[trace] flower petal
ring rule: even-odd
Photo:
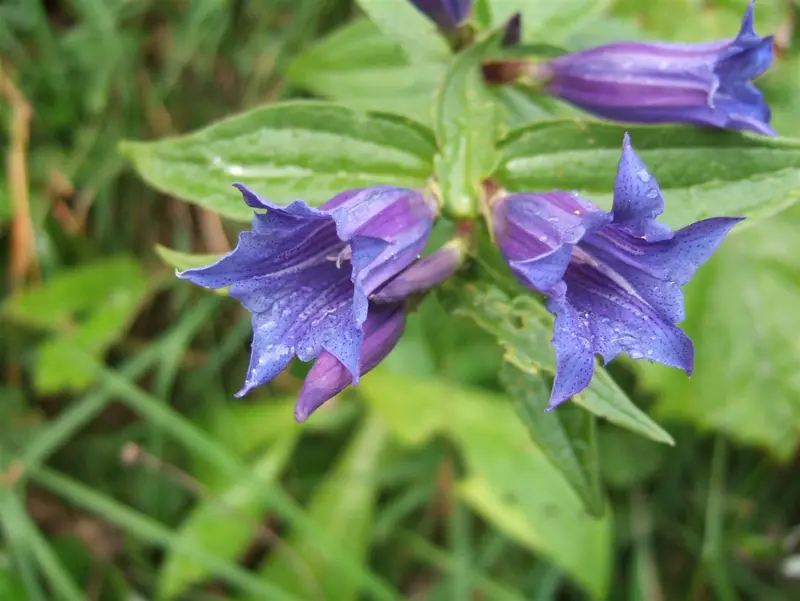
[[[568,292],[566,297],[570,305],[580,316],[582,322],[591,334],[590,342],[592,351],[601,354],[607,363],[623,351],[635,360],[643,358],[682,369],[689,375],[693,368],[693,349],[691,341],[677,326],[667,320],[657,310],[642,299],[633,289],[625,287],[624,283],[610,278],[595,266],[585,263],[572,264],[565,277]]]
[[[735,39],[701,44],[685,44],[629,42],[615,43],[560,56],[542,65],[534,63],[528,68],[532,77],[546,80],[545,87],[548,92],[589,112],[607,119],[630,123],[679,123],[747,130],[770,135],[776,134],[769,125],[770,112],[760,92],[752,85],[751,80],[763,74],[773,62],[773,37],[760,38],[753,29],[753,5],[752,1],[744,16],[741,29]]]
[[[432,20],[443,30],[452,30],[468,17],[472,7],[472,0],[411,0],[411,3]]]
[[[306,421],[309,415],[325,402],[346,388],[353,381],[350,370],[334,355],[324,350],[307,375],[295,405],[295,417],[298,422]],[[365,338],[358,364],[358,374],[364,375],[378,365],[392,350],[401,336],[405,323],[405,313],[400,304],[372,306],[364,326]]]
[[[418,191],[383,186],[346,191],[334,197],[317,210],[298,200],[285,207],[269,202],[241,184],[235,184],[247,204],[255,210],[252,231],[241,232],[236,248],[213,265],[181,272],[178,276],[203,286],[216,288],[230,285],[230,296],[238,299],[253,315],[254,334],[250,367],[239,396],[269,380],[287,365],[293,354],[307,362],[325,351],[347,369],[353,382],[359,381],[358,361],[363,341],[362,325],[368,317],[368,296],[416,260],[426,244],[437,209]]]
[[[625,132],[622,151],[615,180],[612,212],[614,225],[634,236],[653,241],[668,239],[672,234],[666,226],[656,221],[657,217],[663,213],[664,201],[657,180],[652,176],[631,145],[629,134]]]
[[[390,303],[399,302],[414,294],[422,293],[442,283],[453,275],[462,264],[465,257],[465,252],[460,243],[445,246],[425,257],[418,260],[407,268],[372,295],[370,300],[376,303]]]
[[[498,200],[494,207],[492,227],[494,236],[502,253],[517,276],[527,285],[547,294],[561,279],[569,261],[572,246],[580,241],[587,232],[600,229],[610,218],[602,211],[575,193],[555,192],[508,195]]]
[[[369,296],[381,286],[406,268],[419,257],[428,241],[436,211],[435,207],[420,191],[386,186],[378,186],[364,189],[331,209],[330,213],[336,224],[338,234],[341,239],[350,243],[352,255],[354,293],[354,316],[357,323],[362,324],[367,317]]]
[[[586,237],[582,244],[590,254],[603,260],[607,256],[612,256],[617,260],[665,282],[672,282],[683,285],[689,282],[698,268],[710,258],[733,227],[744,219],[743,217],[717,217],[703,220],[678,230],[671,239],[653,243],[634,237],[612,225],[595,234]]]
[[[577,312],[564,297],[555,297],[548,302],[548,309],[556,315],[552,342],[556,352],[556,374],[547,410],[551,410],[586,388],[591,381],[594,370],[594,357],[589,339],[590,333],[586,325],[580,320]]]
[[[236,291],[243,304],[253,312],[254,339],[251,354],[251,363],[245,383],[238,396],[245,394],[254,387],[262,385],[285,367],[290,357],[296,354],[302,361],[309,361],[325,350],[336,356],[350,371],[353,378],[358,379],[357,360],[364,337],[352,318],[352,286],[349,280],[349,269],[338,269],[333,262],[326,262],[309,268],[291,277],[265,277],[248,280],[233,285],[248,289]]]

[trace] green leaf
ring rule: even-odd
[[[560,43],[569,33],[604,13],[612,3],[610,0],[559,0],[555,2],[551,0],[483,0],[489,7],[491,27],[500,27],[515,13],[521,13],[524,41],[534,41],[538,43]]]
[[[4,601],[29,601],[29,598],[22,583],[14,573],[3,568],[0,568],[0,598]]]
[[[500,157],[495,147],[502,125],[502,109],[485,84],[480,70],[481,64],[486,55],[499,44],[500,33],[496,32],[480,43],[470,47],[457,56],[447,76],[437,101],[437,109],[434,127],[440,150],[436,160],[436,172],[440,185],[445,210],[455,217],[472,217],[476,215],[483,181],[495,168]]]
[[[246,479],[235,483],[222,493],[201,501],[177,529],[176,533],[185,543],[209,552],[222,559],[236,561],[252,540],[268,504],[270,488],[283,469],[291,455],[298,433],[290,430],[284,436],[276,440],[264,454],[255,463]],[[157,583],[158,599],[165,600],[176,598],[189,587],[207,578],[209,574],[203,567],[179,552],[170,551],[161,569]]]
[[[495,335],[505,350],[505,359],[526,373],[536,374],[543,371],[553,374],[555,370],[555,355],[550,340],[552,336],[552,316],[532,296],[525,294],[512,298],[490,284],[478,282],[461,286],[455,293],[451,303],[455,314],[471,319],[485,330]],[[575,396],[573,401],[588,411],[617,425],[658,442],[674,444],[671,436],[659,426],[631,401],[602,367],[596,364],[594,376],[590,385],[585,391]]]
[[[428,61],[413,65],[399,47],[384,35],[375,24],[367,20],[360,20],[344,26],[306,49],[288,67],[286,76],[289,81],[321,97],[337,101],[355,110],[376,110],[405,116],[427,124],[432,122],[434,95],[445,74],[447,63],[439,61]]]
[[[123,142],[120,148],[142,177],[154,187],[236,220],[246,221],[252,219],[252,210],[245,205],[239,193],[231,187],[232,182],[242,182],[273,202],[287,203],[299,198],[318,205],[345,189],[384,184],[418,187],[424,184],[433,172],[434,141],[430,131],[417,123],[395,116],[357,112],[347,108],[326,103],[298,101],[261,107],[235,116],[188,135],[151,142]]]
[[[550,393],[550,383],[540,374],[527,373],[506,362],[500,374],[502,384],[514,401],[519,415],[534,442],[561,473],[582,501],[588,514],[601,518],[605,510],[605,502],[600,484],[598,451],[596,441],[594,416],[578,407],[570,404],[550,412],[546,412]]]
[[[157,244],[155,248],[157,254],[166,264],[180,271],[192,268],[204,267],[213,263],[220,259],[224,255],[215,253],[205,254],[196,254],[186,253],[179,251]]]
[[[644,366],[639,367],[658,396],[657,415],[688,421],[705,430],[718,431],[741,443],[761,446],[782,460],[792,459],[800,444],[800,380],[797,375],[800,362],[800,339],[796,336],[800,323],[796,300],[800,297],[800,270],[795,259],[800,249],[797,232],[800,227],[800,213],[795,209],[725,242],[717,253],[698,273],[686,289],[686,321],[681,325],[695,342],[695,371],[690,381],[671,372],[653,373]]]
[[[156,254],[168,265],[179,271],[192,268],[200,267],[204,267],[213,263],[220,259],[224,255],[220,254],[196,254],[186,253],[179,251],[157,244],[155,247]],[[228,296],[229,287],[210,290],[214,293],[223,296]]]
[[[356,0],[359,6],[375,24],[387,38],[397,43],[411,60],[416,63],[422,63],[446,60],[450,53],[449,47],[445,40],[439,33],[435,24],[406,0]]]
[[[494,177],[500,185],[513,192],[560,189],[577,190],[596,203],[607,208],[611,206],[614,184],[624,131],[630,132],[633,145],[650,171],[659,181],[666,203],[664,221],[671,226],[680,227],[710,216],[748,216],[748,222],[779,212],[800,199],[800,140],[757,136],[752,134],[687,127],[627,127],[582,120],[557,120],[536,123],[512,131],[501,144],[503,162]]]
[[[335,466],[318,488],[308,507],[308,514],[330,540],[340,540],[339,552],[350,556],[356,561],[365,561],[370,541],[382,454],[387,438],[386,424],[374,413],[367,420],[354,437]],[[313,599],[335,599],[339,601],[353,601],[358,598],[359,583],[347,577],[331,566],[328,559],[318,548],[314,539],[299,531],[289,536],[266,563],[262,571],[263,577],[271,583],[302,598]]]
[[[609,584],[611,553],[611,521],[609,516],[597,520],[586,513],[580,500],[563,476],[533,442],[506,396],[475,388],[460,386],[439,380],[416,380],[378,368],[365,377],[359,388],[360,393],[384,418],[393,435],[406,442],[422,440],[414,424],[428,436],[436,433],[446,435],[455,443],[465,459],[468,475],[457,487],[468,503],[499,529],[514,537],[521,544],[549,559],[597,599],[603,598]]]
[[[75,349],[79,348],[98,358],[124,333],[145,299],[149,289],[148,283],[139,265],[131,257],[119,256],[88,263],[56,275],[39,288],[31,289],[11,298],[0,307],[0,314],[17,323],[50,331],[53,335],[40,344],[34,377],[35,386],[40,393],[49,394],[64,390],[81,390],[92,384],[93,376],[82,361],[75,359]]]
[[[661,466],[664,458],[664,447],[645,439],[616,428],[602,428],[598,433],[597,442],[601,459],[600,464],[600,470],[603,480],[610,486],[620,489],[630,489],[642,483],[654,475]]]

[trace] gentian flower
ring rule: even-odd
[[[380,355],[385,345],[372,340],[366,351],[362,349],[365,334],[384,331],[381,324],[391,322],[396,328],[397,318],[389,319],[382,310],[372,321],[368,320],[368,298],[414,262],[425,247],[437,212],[436,205],[420,191],[386,186],[344,191],[316,209],[299,200],[285,206],[277,205],[261,198],[242,184],[235,184],[250,208],[267,211],[254,213],[252,229],[241,233],[236,248],[211,266],[183,271],[178,276],[206,288],[230,287],[230,296],[236,298],[251,312],[254,331],[250,364],[244,384],[236,396],[241,397],[252,389],[267,382],[284,369],[295,354],[301,361],[310,361],[324,352],[328,364],[332,357],[341,364],[355,384],[372,357]]]
[[[655,218],[663,212],[664,201],[657,182],[634,151],[626,133],[616,178],[612,210],[608,214],[575,193],[560,192],[530,193],[500,196],[493,206],[493,235],[516,277],[527,286],[547,296],[547,309],[556,315],[553,342],[556,353],[556,375],[550,399],[551,409],[586,388],[592,379],[595,353],[601,355],[606,363],[623,352],[635,359],[645,359],[693,373],[693,344],[676,324],[685,318],[682,285],[688,283],[700,265],[707,261],[740,217],[719,217],[702,220],[674,232]]]
[[[365,337],[358,364],[358,374],[362,375],[373,369],[391,352],[402,335],[405,324],[406,313],[402,303],[371,305],[369,313],[363,327]],[[346,366],[332,354],[323,350],[307,375],[295,404],[295,419],[299,422],[304,422],[310,414],[353,382],[353,375]]]
[[[450,31],[455,29],[464,21],[468,18],[472,7],[472,0],[411,0],[413,5],[437,24],[440,29],[444,31]]]
[[[403,301],[410,296],[423,293],[446,280],[461,266],[466,255],[466,248],[461,239],[457,238],[437,251],[417,261],[396,276],[370,297],[370,308],[363,329],[365,337],[358,363],[358,374],[364,375],[378,365],[395,347],[404,329],[406,313]],[[305,421],[311,413],[328,400],[343,390],[354,381],[352,375],[345,365],[332,354],[323,350],[307,375],[295,405],[295,418],[300,422]]]
[[[542,64],[529,64],[529,75],[544,82],[545,91],[588,112],[613,121],[650,124],[663,123],[683,123],[751,131],[768,135],[776,135],[769,124],[771,113],[760,92],[750,81],[767,71],[773,59],[773,36],[762,38],[755,33],[753,19],[754,7],[752,1],[743,18],[741,29],[735,39],[699,44],[619,42],[564,55]]]

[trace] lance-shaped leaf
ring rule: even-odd
[[[475,387],[461,386],[444,380],[418,379],[391,374],[387,368],[378,368],[365,378],[358,389],[366,401],[382,415],[395,437],[408,444],[418,444],[434,434],[441,434],[452,440],[464,458],[467,473],[456,489],[471,507],[499,530],[506,533],[519,543],[550,560],[590,594],[591,599],[603,599],[608,588],[610,572],[611,521],[609,517],[595,518],[588,514],[573,489],[540,448],[534,444],[506,396]]]
[[[341,541],[341,552],[349,554],[357,561],[363,561],[367,555],[373,523],[373,513],[378,487],[378,471],[387,439],[387,429],[382,419],[373,413],[355,435],[342,456],[317,490],[308,507],[309,517],[333,540]],[[300,597],[310,599],[333,599],[348,601],[358,598],[359,584],[336,570],[317,546],[314,539],[303,533],[295,533],[289,537],[265,564],[262,570],[263,577],[270,582]]]
[[[500,344],[504,347],[506,360],[525,372],[536,373],[541,371],[555,373],[555,355],[551,341],[553,329],[553,318],[532,295],[525,294],[512,298],[494,286],[483,281],[465,285],[455,292],[451,292],[450,303],[455,313],[471,319],[482,328],[496,336]],[[615,424],[658,442],[673,444],[673,438],[632,402],[605,370],[597,365],[593,380],[587,389],[573,398],[574,402],[590,412]]]
[[[241,195],[230,186],[234,182],[241,182],[261,192],[273,202],[283,204],[299,199],[318,205],[344,190],[383,184],[412,188],[422,186],[431,175],[435,144],[430,130],[402,117],[359,112],[332,104],[317,102],[291,102],[262,107],[235,116],[188,135],[151,142],[123,142],[120,148],[142,177],[155,188],[197,204],[232,219],[249,221],[254,212],[241,201]]]
[[[504,157],[494,176],[498,184],[513,192],[528,192],[534,190],[577,190],[581,195],[604,208],[610,209],[621,141],[626,130],[635,141],[637,153],[659,183],[663,196],[669,200],[663,221],[676,229],[712,216],[744,216],[749,218],[736,229],[737,233],[757,220],[783,210],[800,199],[800,139],[762,137],[752,134],[676,126],[652,127],[626,127],[577,119],[540,122],[513,130],[500,145]]]
[[[534,442],[562,474],[580,498],[588,514],[599,517],[604,514],[605,504],[599,478],[599,462],[596,435],[595,416],[579,407],[568,404],[553,412],[546,413],[551,383],[540,373],[525,372],[509,363],[505,363],[500,374],[501,383],[515,402],[517,412]]]
[[[357,0],[360,7],[379,28],[387,38],[397,43],[413,62],[424,63],[434,60],[440,61],[446,59],[450,53],[448,46],[444,38],[440,35],[434,22],[417,9],[409,0]]]
[[[286,76],[289,81],[321,97],[336,101],[355,110],[376,110],[405,116],[426,124],[432,123],[434,95],[445,74],[447,62],[434,60],[412,64],[407,55],[370,20],[358,20],[341,28],[302,51],[288,67]]]

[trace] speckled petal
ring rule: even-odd
[[[351,373],[338,358],[327,352],[322,352],[307,375],[295,405],[295,417],[298,422],[303,422],[322,404],[343,390],[352,383]],[[358,365],[358,372],[362,375],[367,373],[379,364],[392,350],[402,334],[405,323],[405,312],[400,304],[372,306],[364,326],[365,337]]]
[[[358,359],[363,341],[362,325],[367,317],[369,295],[415,260],[427,241],[435,215],[435,208],[417,191],[383,186],[342,192],[319,208],[309,207],[300,200],[283,207],[267,201],[243,185],[235,184],[247,204],[256,211],[251,231],[241,232],[236,248],[217,262],[207,267],[182,271],[178,276],[205,287],[216,288],[230,285],[230,294],[252,313],[254,333],[250,366],[240,396],[269,380],[287,365],[293,355],[308,362],[326,351],[347,369],[353,382],[358,382]]]
[[[586,237],[581,245],[596,258],[603,253],[636,269],[665,281],[683,285],[689,282],[698,268],[710,258],[733,227],[745,218],[739,217],[716,217],[697,222],[677,231],[671,239],[653,243],[634,237],[612,225],[595,234]]]
[[[633,235],[653,242],[669,238],[673,235],[667,227],[655,220],[664,210],[664,200],[657,181],[650,173],[633,148],[627,131],[623,140],[623,147],[615,181],[612,213],[615,226]]]
[[[548,309],[556,315],[552,342],[555,348],[557,369],[548,407],[549,411],[583,390],[590,384],[594,370],[594,358],[589,339],[590,334],[587,327],[583,324],[574,308],[563,297],[551,299],[548,303]]]
[[[543,293],[550,293],[561,279],[570,259],[571,249],[589,231],[595,231],[610,220],[605,213],[576,194],[556,191],[552,192],[509,195],[497,201],[494,207],[492,226],[495,239],[502,253],[517,276],[527,285]]]
[[[556,349],[557,371],[550,406],[553,407],[587,387],[593,374],[593,359],[595,354],[600,354],[606,363],[623,352],[635,359],[645,359],[682,369],[690,376],[693,369],[693,346],[691,340],[682,331],[634,293],[589,264],[581,263],[571,265],[565,277],[568,292],[563,299],[552,299],[547,307],[557,315],[553,343]]]
[[[237,395],[242,396],[252,389],[263,384],[276,375],[286,364],[284,357],[296,355],[303,361],[310,361],[325,350],[334,355],[350,370],[353,377],[358,378],[357,361],[363,337],[352,317],[352,288],[347,267],[338,270],[334,262],[328,261],[306,269],[294,277],[265,277],[249,280],[234,285],[248,288],[246,292],[239,292],[242,301],[253,313],[254,338],[251,353],[251,364],[243,387]],[[281,364],[272,364],[274,356],[280,358]]]

